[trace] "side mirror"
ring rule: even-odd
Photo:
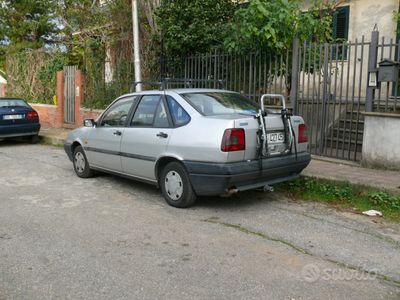
[[[85,119],[83,123],[83,126],[86,127],[94,127],[96,125],[96,121],[95,123],[94,119]]]

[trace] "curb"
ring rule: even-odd
[[[310,178],[314,178],[318,180],[325,180],[333,182],[344,183],[346,183],[352,186],[356,186],[378,190],[389,193],[393,195],[400,195],[400,190],[394,187],[390,187],[377,184],[368,184],[361,182],[351,181],[347,179],[341,179],[330,176],[316,175],[309,173],[305,173],[304,175],[303,171],[300,175],[302,177]]]

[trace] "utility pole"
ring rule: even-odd
[[[132,22],[133,26],[134,58],[134,66],[135,78],[135,82],[140,82],[142,81],[141,76],[141,71],[140,50],[139,45],[140,41],[139,34],[139,28],[138,11],[137,0],[132,0]],[[138,92],[142,91],[142,84],[137,84],[136,87],[136,92]]]

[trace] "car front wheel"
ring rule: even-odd
[[[194,204],[196,200],[196,196],[194,192],[190,182],[189,177],[185,169],[180,163],[176,162],[171,162],[165,166],[161,173],[160,178],[159,184],[163,195],[169,205],[179,208],[186,208]]]
[[[88,178],[93,176],[93,172],[90,168],[85,154],[82,147],[81,146],[77,146],[74,151],[73,158],[73,163],[74,169],[77,175],[78,176],[82,178]]]

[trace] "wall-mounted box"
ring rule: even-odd
[[[399,68],[399,62],[387,59],[385,59],[379,63],[378,80],[380,82],[396,82],[398,78]]]

